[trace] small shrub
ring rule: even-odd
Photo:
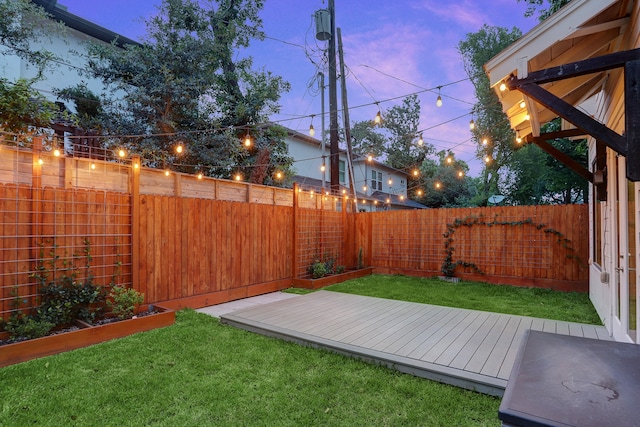
[[[48,334],[55,325],[52,323],[45,320],[38,319],[37,317],[19,314],[15,311],[11,316],[8,322],[2,324],[3,328],[10,334],[10,341],[15,342],[42,337]]]
[[[316,279],[319,278],[323,277],[328,273],[325,262],[317,261],[311,266],[311,272],[312,278]]]
[[[145,295],[132,288],[126,288],[125,286],[117,285],[111,289],[107,303],[111,308],[113,313],[117,318],[122,320],[131,318],[135,315],[139,305],[143,303]]]
[[[335,272],[337,274],[339,274],[344,273],[345,269],[345,266],[341,265],[340,265],[336,267]]]

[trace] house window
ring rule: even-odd
[[[381,172],[377,172],[373,169],[371,172],[371,186],[372,190],[382,190],[382,174]]]
[[[339,160],[339,181],[340,183],[344,183],[346,182],[345,175],[345,161],[341,160]]]

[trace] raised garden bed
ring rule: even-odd
[[[309,279],[297,278],[292,280],[292,286],[307,289],[317,289],[345,281],[371,275],[373,271],[373,266],[361,269],[353,270],[338,274],[331,275],[316,279]]]
[[[78,329],[71,331],[29,340],[4,345],[0,346],[0,367],[11,365],[42,357],[80,348],[123,337],[137,333],[171,325],[175,322],[175,311],[154,304],[154,313],[130,319],[95,326],[82,322],[77,322]],[[148,311],[148,307],[141,306],[139,312],[142,313]]]

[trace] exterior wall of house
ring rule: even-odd
[[[638,183],[630,184],[625,175],[625,159],[607,147],[607,202],[597,202],[593,196],[593,186],[591,187],[590,208],[591,257],[590,261],[590,297],[604,324],[617,341],[638,342],[637,329],[639,306],[637,298],[640,276],[636,267],[640,261],[639,257],[640,239],[637,226],[640,212],[640,187]],[[621,135],[625,131],[624,78],[622,68],[612,71],[599,99],[598,109],[594,117]],[[640,5],[634,1],[633,10],[627,30],[621,41],[621,51],[640,47]],[[590,159],[592,163],[595,155],[595,144],[591,140]]]
[[[355,181],[358,192],[364,193],[370,195],[377,190],[389,194],[407,197],[407,178],[405,174],[397,170],[378,162],[356,161],[354,167],[354,171]],[[373,178],[373,172],[376,172],[376,179]],[[366,190],[363,189],[366,184]],[[374,190],[374,182],[376,185]]]
[[[59,101],[54,93],[55,90],[77,85],[80,82],[86,83],[88,89],[95,93],[100,93],[104,88],[100,81],[82,74],[85,66],[85,55],[87,51],[87,45],[89,41],[97,42],[97,40],[76,30],[69,28],[65,28],[62,34],[52,34],[31,45],[36,50],[43,49],[51,52],[61,60],[51,62],[42,79],[37,81],[33,87],[49,100],[54,101]],[[17,56],[9,54],[0,56],[0,73],[12,83],[21,78],[31,79],[37,77],[38,70]],[[75,112],[74,104],[65,101],[66,107],[71,111]],[[6,47],[0,46],[0,49],[7,51]]]

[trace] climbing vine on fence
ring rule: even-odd
[[[536,223],[530,218],[524,219],[520,221],[500,221],[497,214],[492,221],[487,221],[481,216],[470,216],[463,218],[456,218],[452,223],[448,223],[446,232],[443,234],[445,250],[445,258],[441,268],[442,273],[447,277],[454,277],[456,269],[459,267],[470,268],[474,273],[483,274],[478,266],[473,263],[462,260],[453,261],[453,254],[455,250],[453,236],[457,229],[461,227],[486,226],[486,227],[501,226],[510,226],[514,227],[530,225],[535,227],[539,231],[556,237],[556,242],[567,250],[567,258],[576,260],[582,266],[582,262],[571,245],[571,240],[566,238],[562,232],[549,227],[543,223]]]

